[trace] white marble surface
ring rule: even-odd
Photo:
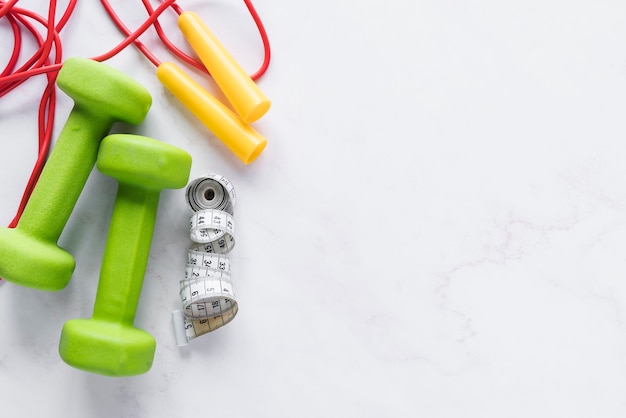
[[[149,63],[133,49],[108,62],[146,85],[155,101],[146,121],[138,127],[118,126],[115,130],[150,135],[188,150],[194,157],[192,178],[210,170],[227,176],[238,189],[238,243],[232,254],[241,312],[231,324],[178,350],[170,324],[170,312],[179,306],[177,291],[187,244],[187,213],[182,191],[163,192],[152,250],[135,324],[153,334],[158,344],[152,371],[133,378],[111,378],[78,371],[64,364],[57,352],[61,327],[67,319],[90,316],[116,183],[94,170],[59,243],[76,255],[78,266],[67,289],[49,294],[6,283],[0,285],[0,409],[2,417],[158,417],[183,416],[288,417],[623,417],[626,413],[626,89],[626,4],[621,1],[534,0],[522,2],[478,1],[255,1],[272,41],[274,55],[270,71],[259,83],[274,103],[271,112],[255,126],[270,140],[265,153],[251,166],[243,166],[160,86]],[[0,223],[9,223],[36,153],[35,107],[43,80],[32,80],[19,91],[0,100]],[[240,2],[180,1],[186,9],[198,11],[250,71],[261,60],[259,42]],[[65,56],[94,56],[111,47],[118,35],[96,2],[81,2],[64,35]],[[140,22],[140,2],[119,2],[132,26]],[[0,20],[0,58],[7,56],[7,24]],[[57,133],[72,103],[60,96]],[[143,39],[152,47],[159,45],[151,33]],[[176,35],[175,23],[163,22]]]

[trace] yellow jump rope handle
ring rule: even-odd
[[[176,65],[170,62],[163,62],[157,69],[157,76],[161,83],[210,130],[244,163],[248,164],[255,160],[267,145],[267,140],[251,127],[245,123],[232,111],[187,75]]]
[[[245,123],[251,123],[262,117],[270,108],[271,102],[248,75],[204,24],[195,12],[183,12],[178,18],[178,25],[184,36],[214,79],[236,112]]]

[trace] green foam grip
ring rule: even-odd
[[[183,188],[187,183],[191,167],[191,156],[183,150],[150,138],[133,135],[110,135],[102,141],[96,165],[100,171],[117,179],[119,184],[101,267],[100,276],[93,314],[90,319],[74,319],[65,323],[61,334],[59,352],[63,360],[70,365],[82,370],[110,376],[127,376],[145,373],[151,368],[156,345],[154,338],[144,330],[138,329],[133,325],[149,255],[158,206],[160,191],[167,188]]]
[[[57,79],[57,86],[75,100],[75,104],[60,134],[27,204],[16,228],[0,228],[0,276],[8,281],[36,289],[52,291],[64,288],[69,281],[75,267],[75,261],[72,255],[56,244],[70,216],[97,158],[100,141],[109,131],[115,121],[137,124],[143,121],[153,101],[148,91],[138,83],[120,71],[92,60],[80,58],[70,58],[64,62]]]

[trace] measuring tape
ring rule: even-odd
[[[182,310],[177,310],[172,313],[176,342],[179,347],[186,345],[192,340],[229,323],[238,313],[238,305],[231,278],[231,264],[228,254],[235,245],[233,212],[236,198],[234,187],[225,177],[215,174],[208,174],[191,182],[186,189],[186,197],[188,205],[194,212],[190,220],[190,239],[195,243],[188,249],[184,280],[180,281],[180,296],[182,303]]]

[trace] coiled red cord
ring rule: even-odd
[[[0,20],[5,17],[11,29],[14,41],[13,51],[6,66],[0,74],[0,98],[12,91],[32,76],[46,74],[47,84],[41,97],[38,114],[38,156],[24,191],[18,210],[8,227],[15,227],[19,220],[44,166],[49,152],[52,137],[56,100],[55,84],[57,75],[62,65],[62,48],[60,34],[75,9],[77,0],[69,0],[61,18],[56,22],[58,0],[50,0],[47,18],[23,8],[16,7],[18,0],[0,0]],[[159,7],[153,8],[148,0],[141,0],[149,16],[142,25],[134,31],[125,26],[107,0],[100,1],[111,18],[126,37],[121,43],[109,51],[92,59],[101,62],[111,58],[133,43],[157,67],[161,62],[137,38],[153,25],[162,42],[173,54],[186,63],[208,73],[202,63],[184,52],[173,44],[165,34],[157,18],[170,7],[179,15],[183,10],[176,4],[176,0],[161,0]],[[270,46],[268,37],[261,20],[250,0],[243,0],[258,29],[264,47],[264,58],[260,68],[250,77],[256,80],[266,72],[270,62]],[[22,46],[23,30],[28,32],[37,42],[38,48],[28,60],[16,69]],[[43,26],[45,30],[43,36],[36,24]]]
[[[0,18],[5,17],[10,24],[14,40],[14,48],[9,61],[0,75],[0,97],[3,97],[23,83],[29,76],[10,79],[10,74],[26,74],[30,71],[48,67],[52,65],[60,65],[62,58],[62,48],[59,34],[69,19],[74,9],[77,0],[71,0],[58,23],[55,23],[57,0],[51,0],[47,19],[26,9],[14,7],[18,0],[13,0],[8,2],[0,1]],[[45,163],[50,148],[54,119],[56,100],[55,82],[58,72],[47,72],[47,84],[41,97],[38,113],[38,154],[35,166],[27,183],[17,212],[9,227],[14,227],[17,223],[32,192]],[[36,41],[39,47],[25,63],[16,69],[22,45],[22,28],[26,29]],[[45,39],[39,32],[33,21],[42,25],[46,30]]]

